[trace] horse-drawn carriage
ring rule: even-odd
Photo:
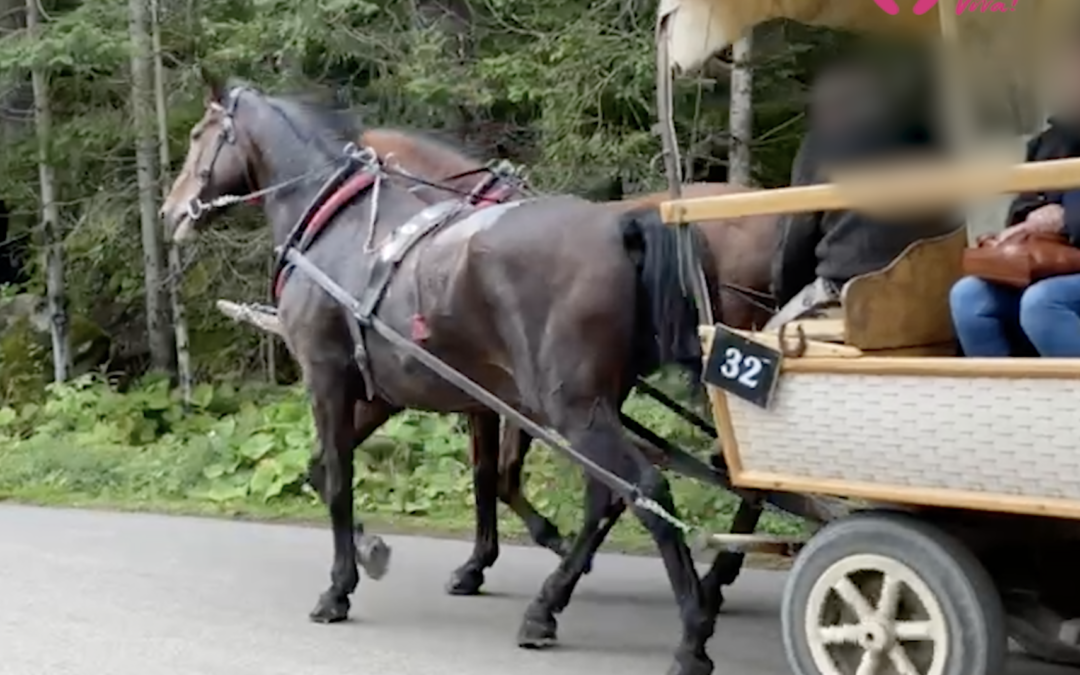
[[[181,233],[214,208],[264,196],[280,257],[276,290],[283,309],[224,305],[226,312],[287,336],[312,391],[320,440],[311,475],[331,510],[335,548],[332,582],[311,615],[318,621],[342,620],[358,578],[353,558],[375,579],[385,570],[386,552],[370,534],[353,534],[351,454],[355,445],[403,406],[469,414],[473,426],[479,527],[476,553],[451,579],[454,592],[476,592],[495,556],[492,451],[499,421],[485,407],[582,463],[590,479],[585,527],[561,562],[525,615],[518,642],[535,647],[554,642],[556,619],[607,532],[628,504],[655,537],[680,603],[684,632],[675,660],[678,675],[705,675],[713,666],[703,649],[722,599],[718,588],[734,579],[741,557],[720,558],[700,581],[682,537],[687,531],[649,459],[735,489],[745,500],[732,534],[707,537],[713,545],[739,552],[758,546],[794,549],[790,543],[751,535],[762,497],[796,514],[828,522],[799,554],[784,597],[784,642],[793,667],[802,675],[866,675],[877,672],[987,675],[1001,670],[1007,632],[1034,655],[1080,663],[1080,596],[1072,590],[1068,561],[1080,548],[1080,479],[1073,479],[1069,391],[1080,370],[1074,361],[956,359],[946,300],[968,238],[964,232],[916,243],[887,268],[849,281],[836,316],[797,322],[772,335],[701,321],[709,396],[722,452],[710,468],[618,415],[629,371],[686,354],[652,354],[659,339],[627,337],[628,326],[657,328],[682,288],[672,260],[694,261],[694,248],[649,225],[647,214],[559,197],[518,200],[522,192],[507,176],[461,166],[441,176],[485,178],[440,196],[440,176],[390,166],[382,154],[353,148],[341,158],[328,147],[337,129],[301,106],[238,85],[215,89],[164,211]],[[669,201],[660,206],[664,221],[674,224],[796,211],[874,207],[1080,185],[1080,159],[1012,167],[964,163],[906,174],[889,185],[828,185]],[[746,0],[682,0],[660,8],[660,111],[667,111],[668,55],[688,69],[756,22],[775,16],[872,29],[899,27],[919,34],[933,24],[933,14],[890,15],[837,10],[844,2],[777,0],[755,15]],[[888,505],[848,515],[823,496]],[[624,428],[662,451],[657,458],[626,443]],[[429,202],[400,187],[400,180],[437,188]],[[990,13],[978,20],[997,20],[1015,35],[1014,16]],[[617,300],[640,297],[653,304],[645,313]],[[667,133],[669,160],[678,160]]]
[[[884,270],[850,280],[842,291],[841,307],[828,316],[793,322],[780,331],[748,333],[717,325],[700,329],[709,364],[706,376],[722,454],[733,484],[741,488],[835,496],[863,502],[859,510],[825,525],[801,550],[789,577],[782,606],[783,643],[792,668],[801,675],[892,673],[991,673],[1003,670],[1007,634],[1037,658],[1080,665],[1080,594],[1072,571],[1080,549],[1080,493],[1076,427],[1071,415],[1080,363],[1072,359],[958,359],[948,307],[948,290],[960,277],[967,232],[962,232],[916,243]],[[1022,24],[1046,26],[1063,8],[1052,3],[1028,3],[1023,14],[955,15],[952,3],[940,2],[939,13],[887,15],[868,3],[763,2],[756,16],[748,4],[686,0],[661,10],[660,52],[674,55],[677,66],[689,70],[771,12],[811,22],[876,30],[936,31],[939,17],[946,37],[955,38],[966,21],[999,22],[991,32],[1023,44]],[[661,206],[669,223],[755,214],[899,205],[935,191],[958,198],[1077,186],[1080,162],[1070,160],[998,169],[994,179],[973,180],[971,163],[941,169],[917,188],[894,182],[876,195],[835,185],[786,189],[708,199],[671,201]],[[953,39],[946,46],[956,54],[963,44]]]

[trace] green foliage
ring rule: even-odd
[[[184,411],[164,379],[146,379],[123,393],[97,376],[87,375],[65,384],[49,386],[45,402],[0,407],[0,496],[80,502],[86,500],[122,505],[176,506],[186,509],[254,513],[300,512],[320,517],[324,510],[306,481],[309,460],[316,445],[307,397],[301,389],[203,384],[196,390],[193,410]],[[356,507],[362,513],[393,518],[423,518],[464,527],[473,519],[472,473],[462,421],[454,417],[405,412],[389,422],[358,450],[354,483]],[[525,490],[538,509],[569,532],[579,528],[583,493],[582,473],[575,464],[537,444],[528,457]],[[687,521],[708,527],[726,527],[736,505],[730,495],[712,487],[677,478],[672,481],[677,503]],[[645,400],[631,399],[628,410],[633,416],[677,443],[707,453],[707,443],[687,424]],[[616,536],[644,542],[645,534],[632,519],[625,518]],[[796,521],[769,516],[766,527],[775,532],[798,529]],[[517,518],[509,515],[502,526],[513,533],[523,530]]]
[[[463,141],[482,157],[502,156],[530,166],[533,181],[544,190],[579,191],[619,176],[629,191],[657,189],[664,184],[655,133],[654,0],[624,2],[491,0],[482,3],[345,0],[204,0],[196,4],[163,3],[162,34],[171,158],[177,167],[186,150],[187,132],[203,111],[197,64],[271,88],[324,84],[355,105],[366,123],[441,131]],[[48,66],[55,115],[51,146],[62,209],[70,309],[103,327],[123,368],[136,368],[145,361],[144,308],[130,98],[128,4],[122,0],[53,0],[38,40],[18,31],[0,39],[0,70],[21,81],[30,65]],[[234,299],[264,299],[270,246],[257,211],[240,208],[186,253],[184,288],[195,364],[201,378],[248,376],[262,367],[258,335],[219,316],[211,303],[222,288]],[[768,186],[785,183],[798,138],[801,85],[813,60],[833,39],[819,31],[781,25],[763,41],[755,83],[757,177]],[[684,151],[695,158],[695,179],[706,179],[709,167],[723,164],[728,110],[726,80],[680,81],[676,89],[676,125]],[[35,227],[39,206],[35,140],[31,132],[5,137],[0,160],[0,193],[14,212],[12,235]],[[42,276],[35,268],[30,291],[41,292]]]
[[[0,337],[0,401],[11,404],[35,400],[44,394],[46,384],[51,378],[51,358],[48,350],[42,345],[37,332],[32,328],[29,318],[21,317],[6,327]]]

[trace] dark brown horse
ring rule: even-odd
[[[381,161],[341,149],[358,135],[353,116],[239,85],[212,87],[205,114],[192,130],[188,154],[161,211],[179,242],[191,236],[228,205],[259,195],[284,265],[277,276],[278,309],[286,343],[299,364],[311,398],[320,448],[312,460],[312,480],[330,511],[334,548],[330,586],[319,598],[310,618],[321,623],[345,620],[359,577],[357,562],[367,565],[360,524],[353,525],[353,450],[388,419],[404,408],[475,415],[480,455],[497,458],[499,415],[477,402],[492,394],[551,441],[572,446],[580,462],[588,463],[585,521],[572,546],[526,611],[518,637],[520,645],[545,646],[555,642],[556,614],[564,609],[594,547],[628,503],[658,546],[678,605],[683,629],[671,672],[675,675],[707,675],[714,667],[704,648],[715,628],[719,585],[713,572],[700,580],[681,530],[669,520],[676,512],[666,479],[625,435],[618,412],[636,379],[667,363],[701,364],[694,309],[680,291],[675,232],[663,225],[655,209],[623,213],[573,197],[555,195],[479,209],[437,210],[386,177]]]
[[[472,452],[477,525],[474,551],[467,562],[453,572],[447,588],[451,594],[470,595],[478,593],[484,581],[484,573],[498,558],[497,520],[489,515],[495,508],[486,503],[497,498],[507,504],[523,521],[533,540],[539,545],[561,554],[566,550],[557,527],[535,509],[522,492],[522,469],[532,437],[509,421],[504,422],[499,458],[495,464],[477,452],[474,431]],[[752,216],[740,218],[704,222],[697,224],[718,270],[718,295],[713,301],[722,322],[737,328],[761,327],[771,315],[767,302],[770,282],[770,269],[777,242],[777,216]],[[483,164],[434,139],[416,133],[390,129],[366,129],[360,143],[371,148],[400,170],[399,178],[427,202],[470,195],[480,199],[505,200],[525,196],[516,186],[494,181],[484,185],[489,176]],[[623,213],[646,207],[655,207],[670,196],[665,192],[657,192],[604,203],[608,208]],[[722,195],[744,191],[749,188],[723,183],[696,183],[683,186],[686,197]],[[470,419],[470,429],[475,430],[475,422]]]

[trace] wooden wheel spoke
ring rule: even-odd
[[[880,663],[880,653],[868,650],[863,653],[857,670],[855,675],[874,675],[878,672]]]
[[[900,645],[896,645],[891,648],[888,653],[890,662],[899,675],[921,675],[909,658],[904,648]]]
[[[822,643],[827,644],[846,644],[857,643],[865,629],[858,624],[843,624],[839,625],[821,627],[819,637]]]
[[[893,629],[895,636],[898,641],[929,641],[936,640],[937,636],[937,631],[933,623],[929,621],[900,621],[893,624]]]
[[[859,589],[849,577],[844,576],[832,587],[835,591],[854,612],[860,622],[868,621],[874,618],[875,612],[866,598]]]

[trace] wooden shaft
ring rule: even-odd
[[[921,209],[958,204],[967,200],[989,197],[999,194],[1080,188],[1080,159],[1073,158],[1005,166],[946,163],[926,166],[922,168],[884,171],[866,171],[859,177],[837,183],[754,191],[728,195],[665,201],[659,207],[664,222],[672,224],[758,215],[839,210],[909,209],[915,204]]]

